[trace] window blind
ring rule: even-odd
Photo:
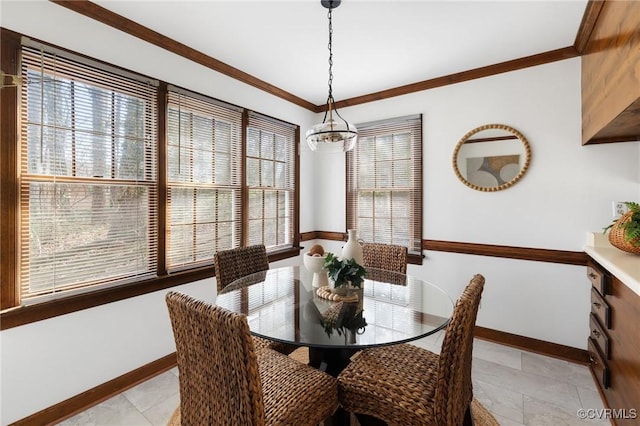
[[[295,222],[296,194],[296,163],[297,155],[296,126],[253,112],[249,113],[246,137],[246,183],[248,195],[248,219],[247,245],[264,244],[268,252],[293,246],[297,227]]]
[[[215,251],[241,246],[242,226],[241,218],[242,202],[242,178],[241,174],[242,156],[242,109],[196,94],[170,87],[168,97],[167,140],[168,171],[167,230],[167,266],[169,270],[196,265],[200,263],[212,264]]]
[[[157,261],[156,128],[156,82],[139,79],[98,63],[27,42],[21,49],[21,72],[24,83],[21,87],[20,136],[20,278],[21,300],[27,302],[39,296],[50,295],[63,291],[154,275]]]
[[[421,254],[422,234],[422,122],[421,114],[356,125],[359,132],[357,146],[346,154],[347,179],[347,229],[358,229],[358,236],[365,241],[406,246],[411,254]]]

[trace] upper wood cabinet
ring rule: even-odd
[[[640,141],[640,1],[627,0],[625,1],[609,1],[599,2],[599,12],[594,27],[583,52],[582,62],[582,144],[589,144],[611,142]]]

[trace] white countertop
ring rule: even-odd
[[[597,233],[588,233],[585,248],[585,252],[633,291],[640,296],[640,255],[625,252],[614,247],[609,243],[608,236],[601,232]]]

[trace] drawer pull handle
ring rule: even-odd
[[[597,337],[595,338],[599,338],[600,337],[600,333],[595,329],[593,329],[592,332],[593,335]]]
[[[592,272],[587,275],[592,279],[596,279],[597,277],[597,275]]]
[[[599,302],[593,302],[593,304],[596,308],[600,309],[601,305]]]

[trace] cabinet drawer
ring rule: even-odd
[[[593,286],[591,289],[591,311],[600,321],[607,329],[611,329],[611,314],[609,305],[607,303],[597,290]]]
[[[593,371],[602,388],[605,389],[609,387],[610,379],[610,371],[607,365],[599,351],[596,344],[592,338],[589,338],[588,343],[588,349],[590,360],[590,367]]]
[[[590,336],[597,345],[603,355],[605,359],[610,359],[609,337],[595,315],[592,312],[590,315]]]
[[[603,271],[596,267],[591,264],[588,264],[587,269],[587,276],[591,282],[593,287],[594,287],[599,291],[601,295],[606,295],[610,294],[608,287],[608,278],[607,274]]]

